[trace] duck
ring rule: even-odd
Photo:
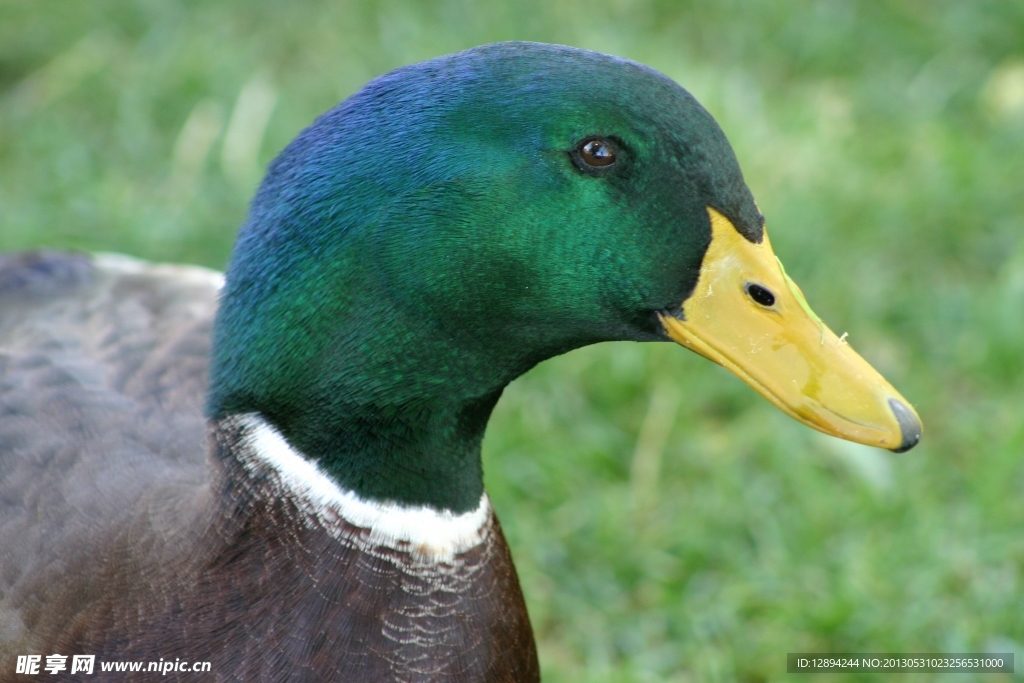
[[[481,443],[489,417],[508,383],[545,359],[600,341],[673,342],[720,363],[793,418],[829,435],[902,453],[919,442],[923,428],[911,404],[816,315],[771,249],[763,219],[724,132],[693,96],[667,76],[633,61],[571,47],[514,41],[487,45],[407,66],[376,78],[307,127],[268,165],[223,274],[203,268],[154,264],[119,255],[40,251],[0,256],[0,680],[125,680],[115,663],[142,663],[131,680],[494,682],[533,682],[541,679],[535,643],[512,557],[482,480]]]

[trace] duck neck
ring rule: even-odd
[[[308,410],[289,415],[278,415],[272,410],[264,413],[265,418],[278,427],[295,450],[314,462],[343,489],[351,491],[367,500],[396,502],[408,505],[425,505],[435,509],[462,513],[478,508],[484,491],[481,458],[481,444],[487,421],[500,395],[500,390],[473,400],[454,401],[437,399],[420,401],[412,405],[357,405],[340,401],[324,412]]]
[[[566,349],[549,347],[531,354],[509,349],[506,340],[478,332],[461,323],[447,330],[415,321],[375,295],[331,312],[327,306],[287,308],[293,297],[278,297],[262,306],[233,306],[245,293],[232,292],[230,280],[215,327],[210,400],[210,417],[221,418],[235,414],[258,413],[283,435],[291,447],[316,465],[342,488],[364,499],[462,513],[478,508],[483,492],[481,445],[488,419],[506,384],[540,360]]]

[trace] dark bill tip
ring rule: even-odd
[[[912,410],[903,403],[895,399],[890,398],[888,402],[900,427],[902,436],[902,441],[899,447],[891,450],[894,452],[899,453],[906,452],[918,444],[920,440],[922,432],[921,422]]]

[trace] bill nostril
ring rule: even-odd
[[[901,430],[902,438],[902,442],[898,448],[891,449],[893,452],[900,453],[908,451],[916,445],[920,440],[922,432],[922,426],[920,420],[910,408],[900,401],[890,398],[888,402],[893,413],[896,418]]]

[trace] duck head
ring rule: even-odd
[[[506,384],[540,361],[584,345],[608,340],[675,341],[732,370],[786,413],[824,433],[893,450],[906,450],[920,438],[920,421],[905,399],[816,317],[771,250],[763,221],[723,132],[694,98],[672,80],[635,62],[567,47],[505,42],[401,68],[375,80],[306,129],[273,162],[256,196],[231,258],[215,328],[209,409],[211,417],[258,411],[298,450],[347,488],[363,496],[462,512],[476,507],[483,489],[479,450],[487,419]]]

